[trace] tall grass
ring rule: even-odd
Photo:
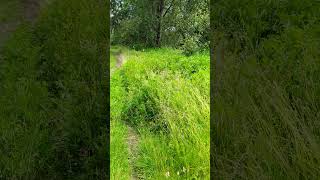
[[[22,25],[4,47],[0,73],[0,154],[0,177],[6,179],[18,178],[31,179],[101,179],[107,177],[107,118],[107,92],[106,87],[107,79],[102,77],[107,69],[107,51],[106,46],[108,41],[107,28],[108,15],[106,11],[108,4],[104,1],[85,1],[79,0],[63,1],[57,0],[44,8],[35,26]]]
[[[213,173],[217,179],[318,179],[320,175],[319,107],[320,89],[319,83],[320,54],[316,49],[319,45],[320,40],[319,29],[319,3],[315,1],[266,1],[260,0],[248,5],[249,1],[221,2],[216,2],[217,11],[212,11],[213,25],[218,28],[212,31],[214,35],[223,34],[222,38],[227,42],[224,69],[214,83],[219,85],[214,93],[213,102],[213,109],[214,117],[212,142],[213,146]],[[237,21],[228,20],[228,16],[237,18]],[[235,7],[245,7],[237,12]],[[220,16],[222,12],[226,12],[226,16]],[[217,40],[212,44],[217,45]]]
[[[122,97],[123,109],[116,109],[111,106],[111,111],[117,111],[122,116],[112,120],[119,121],[124,121],[136,130],[139,136],[138,153],[136,161],[133,165],[133,171],[137,172],[139,177],[145,179],[164,179],[168,177],[175,179],[190,179],[194,178],[203,179],[209,179],[209,108],[209,56],[206,54],[199,54],[189,57],[185,57],[180,51],[168,49],[148,49],[144,51],[129,51],[127,63],[119,70],[114,73],[111,82],[111,86],[120,86],[125,92]],[[111,99],[118,98],[116,94],[111,91]]]

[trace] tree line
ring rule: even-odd
[[[157,0],[153,1],[147,0],[111,0],[111,43],[124,45],[135,48],[150,48],[167,47],[180,48],[189,53],[207,48],[209,40],[208,36],[209,28],[209,1],[207,0],[202,1],[194,0]]]

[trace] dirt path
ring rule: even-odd
[[[134,168],[134,164],[137,156],[138,145],[139,141],[139,137],[136,131],[131,126],[127,125],[128,133],[127,142],[129,149],[129,156],[130,154],[129,161],[132,170],[131,179],[131,180],[135,180],[139,179],[137,174]]]
[[[23,5],[24,11],[24,15],[25,19],[33,23],[34,23],[36,18],[38,17],[41,4],[42,2],[43,4],[43,0],[24,0]]]
[[[139,141],[139,136],[135,129],[132,127],[127,123],[125,123],[126,126],[128,130],[127,135],[127,142],[129,153],[129,163],[131,167],[132,171],[130,179],[133,180],[137,180],[138,178],[139,180],[138,175],[134,168],[134,164],[137,156],[138,145]],[[116,67],[112,69],[111,70],[111,76],[115,70],[121,67],[125,62],[126,57],[125,56],[123,53],[120,53],[116,55]]]
[[[21,2],[22,10],[21,12],[18,12],[19,16],[18,18],[9,22],[4,23],[0,23],[0,49],[2,48],[4,44],[7,40],[8,39],[10,34],[15,31],[18,26],[22,23],[22,21],[26,20],[27,22],[34,23],[36,18],[38,17],[39,12],[41,4],[44,1],[42,0],[25,0]]]

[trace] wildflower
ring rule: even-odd
[[[166,172],[165,176],[168,178],[170,175],[169,171],[167,172]]]
[[[183,167],[183,171],[185,174],[186,170],[185,167]]]

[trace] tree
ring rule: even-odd
[[[112,4],[112,42],[116,44],[122,44],[130,46],[153,47],[169,46],[172,47],[186,49],[198,49],[208,46],[209,18],[208,0],[203,1],[191,0],[157,0],[153,1],[145,0],[113,0]]]

